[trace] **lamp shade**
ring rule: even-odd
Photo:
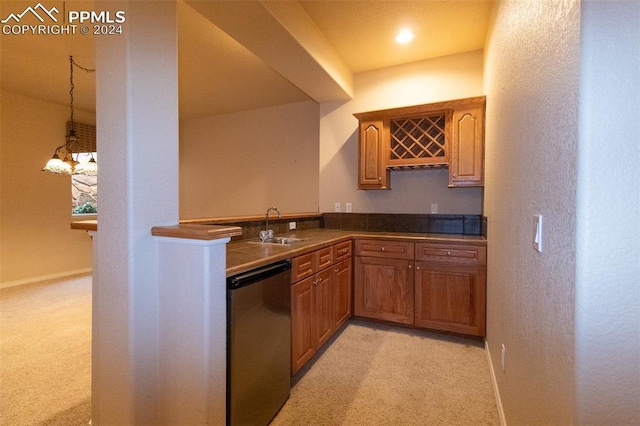
[[[56,151],[51,159],[50,159],[42,170],[43,171],[60,175],[72,175],[72,166],[68,163],[60,159]]]

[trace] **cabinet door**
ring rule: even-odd
[[[385,136],[386,131],[383,120],[360,121],[359,155],[358,186],[359,189],[390,189],[388,184],[389,180],[389,172],[386,168],[386,163],[384,154]]]
[[[351,265],[351,258],[347,258],[334,266],[334,276],[333,280],[334,288],[333,294],[334,300],[334,317],[335,329],[338,329],[347,319],[351,317],[352,292],[351,279],[352,270]]]
[[[416,311],[415,325],[428,328],[480,336],[485,336],[485,301],[486,296],[485,267],[460,266],[454,265],[423,262],[416,262],[415,273],[415,289]]]
[[[332,296],[333,286],[333,268],[328,268],[315,275],[313,297],[314,295],[314,310],[317,344],[317,348],[321,347],[331,336],[334,330],[333,309],[332,310],[333,300]]]
[[[453,111],[453,125],[451,151],[451,162],[449,170],[449,187],[475,186],[484,186],[484,108],[483,106],[477,106]]]
[[[294,374],[312,357],[316,350],[317,346],[317,341],[314,316],[314,299],[313,295],[314,287],[314,277],[310,277],[293,285],[291,291],[292,303],[291,307],[292,323],[292,374]]]
[[[354,304],[354,315],[359,316],[373,318],[405,324],[414,324],[414,290],[412,261],[407,260],[365,257],[356,257],[355,269]]]

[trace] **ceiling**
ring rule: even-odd
[[[330,68],[343,69],[342,75],[366,71],[448,55],[483,49],[493,1],[489,0],[451,0],[387,1],[381,0],[339,1],[301,0],[297,2],[271,0],[262,2],[214,2],[192,1],[178,3],[179,96],[181,117],[195,117],[240,111],[312,99],[323,101],[322,96],[312,92],[313,82],[299,83],[292,68],[306,60],[295,57],[301,52],[330,71],[318,78],[337,75]],[[87,68],[95,68],[93,36],[70,35],[0,35],[2,89],[61,104],[69,104],[69,54],[80,65]],[[74,107],[88,111],[95,111],[95,74],[76,69],[74,73]],[[251,10],[239,10],[256,3],[275,16],[271,25],[251,25]],[[36,0],[1,2],[0,20],[36,4]],[[401,27],[410,27],[415,33],[415,39],[408,45],[397,45],[392,38]],[[246,20],[250,29],[232,28],[226,24],[233,13]],[[84,5],[85,10],[95,10],[92,2],[73,1],[73,6]],[[43,1],[46,6],[56,5],[65,6],[61,1]],[[277,58],[278,50],[292,55],[286,59]],[[207,18],[206,7],[221,8],[212,10]],[[254,21],[259,23],[262,15],[255,14]],[[290,38],[282,43],[282,37]]]

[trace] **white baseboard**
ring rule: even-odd
[[[4,282],[0,283],[0,289],[2,289],[21,285],[30,284],[44,281],[67,278],[75,276],[88,275],[92,273],[92,268],[83,268],[81,269],[73,270],[59,273],[40,276],[19,280]]]
[[[492,362],[488,343],[485,339],[485,348],[491,377],[496,401],[499,418],[501,426],[507,426],[506,420],[496,379],[495,373]]]

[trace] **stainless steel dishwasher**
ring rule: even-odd
[[[290,392],[291,344],[291,265],[289,261],[283,261],[227,278],[227,425],[236,426],[267,426],[289,397]]]

